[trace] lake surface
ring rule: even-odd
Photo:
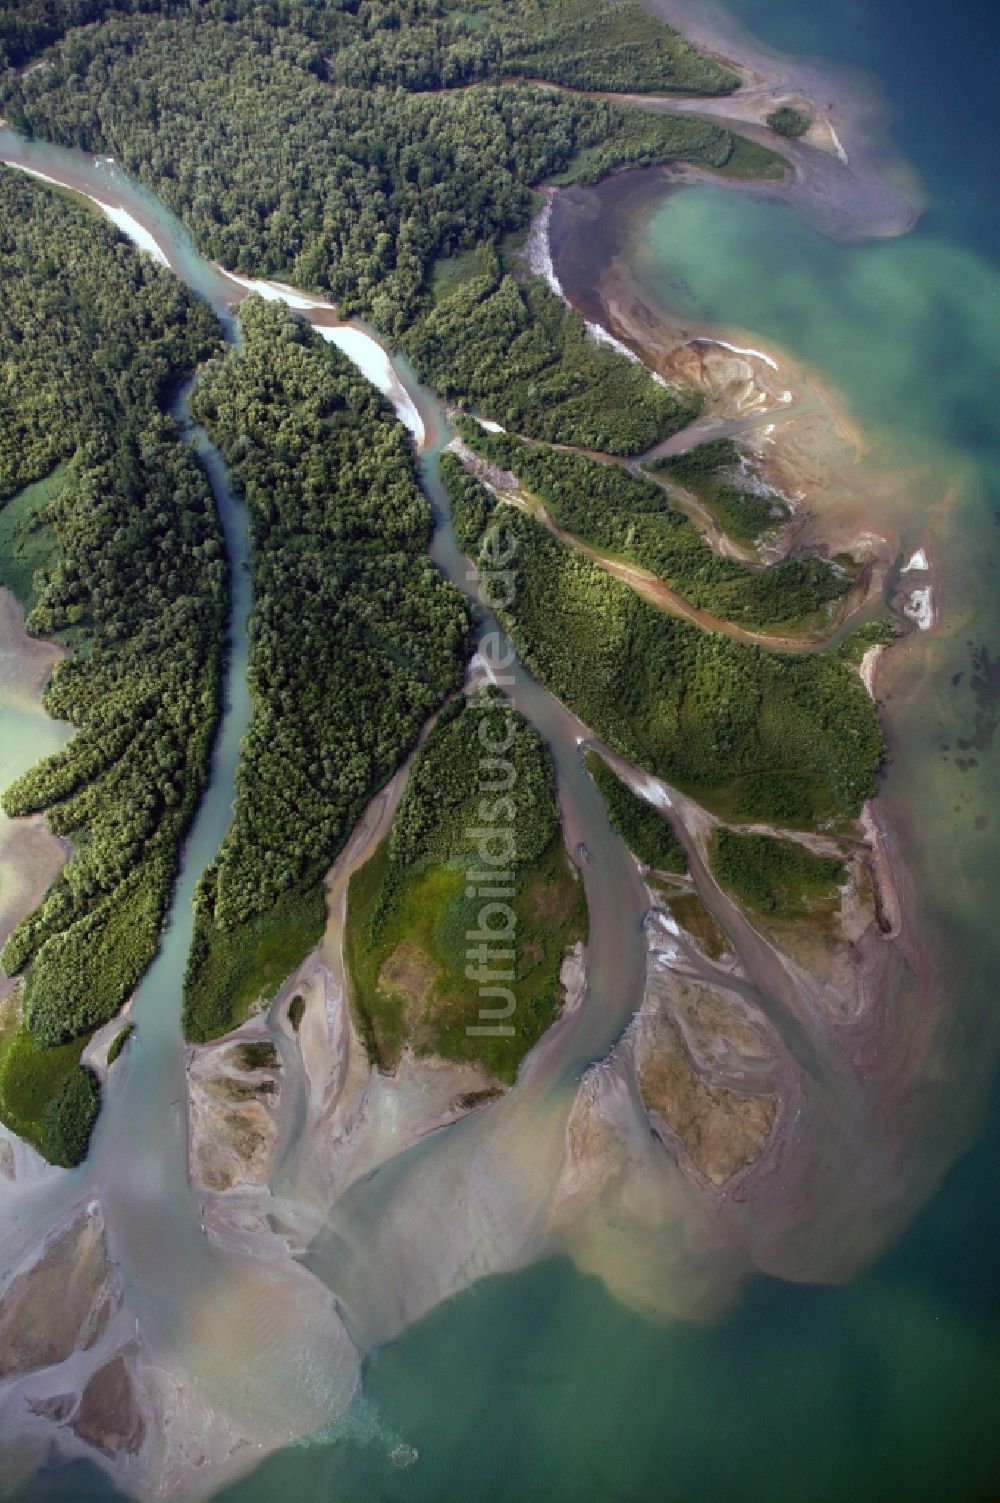
[[[995,1273],[1000,1242],[1000,1110],[992,1110],[978,1139],[895,1249],[848,1288],[807,1288],[756,1278],[735,1310],[714,1326],[644,1322],[563,1259],[477,1283],[369,1357],[361,1397],[326,1440],[279,1451],[254,1474],[219,1496],[235,1503],[418,1500],[436,1503],[585,1503],[603,1498],[684,1503],[825,1503],[829,1500],[984,1500],[1000,1491],[1000,1450],[994,1390],[1000,1371],[1000,1304]],[[884,796],[907,839],[928,932],[947,946],[956,1024],[946,1089],[974,1097],[992,1060],[996,963],[1000,941],[992,910],[999,866],[991,808],[998,790],[989,693],[970,696],[970,647],[1000,650],[995,565],[999,535],[989,507],[1000,500],[995,324],[1000,278],[989,259],[1000,237],[986,108],[995,95],[991,8],[966,1],[941,14],[897,0],[840,0],[808,9],[792,0],[743,0],[732,8],[767,44],[874,68],[896,113],[895,139],[925,180],[930,207],[912,236],[865,246],[839,245],[809,230],[784,206],[701,187],[651,199],[635,230],[634,271],[665,304],[771,339],[829,379],[888,466],[905,459],[933,479],[915,492],[913,535],[918,541],[927,497],[958,473],[960,497],[946,520],[935,521],[947,630],[902,657],[889,687],[900,703]],[[114,1495],[89,1467],[49,1471],[22,1494],[41,1503]],[[174,1049],[181,956],[153,969],[142,991],[166,987],[141,1020]],[[963,772],[941,746],[968,731],[984,742]],[[189,854],[192,879],[221,832],[197,826]],[[457,567],[447,532],[439,540],[442,562]],[[196,1231],[181,1215],[185,1258]],[[932,1117],[926,1153],[938,1151]]]

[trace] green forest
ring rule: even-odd
[[[709,846],[710,865],[714,876],[742,900],[763,912],[779,915],[792,915],[814,912],[819,908],[829,909],[837,900],[837,884],[844,879],[845,864],[837,858],[818,856],[796,841],[777,838],[761,833],[740,832],[721,825],[713,833]]]
[[[107,14],[107,19],[55,39],[42,68],[0,76],[0,107],[11,125],[24,132],[114,157],[157,192],[188,225],[201,251],[235,271],[284,279],[331,294],[345,313],[362,312],[384,331],[399,335],[428,304],[435,262],[526,226],[532,209],[531,186],[568,170],[589,181],[624,164],[682,159],[722,168],[733,152],[736,138],[724,127],[691,117],[668,117],[554,89],[498,84],[517,67],[516,33],[535,68],[557,78],[561,70],[551,50],[536,51],[546,32],[601,44],[577,54],[573,67],[616,87],[659,86],[665,49],[722,89],[733,81],[634,6],[608,6],[599,22],[592,6],[546,5],[547,26],[536,32],[539,6],[496,3],[472,14],[426,5],[341,7],[291,3],[256,5],[220,3],[150,7],[147,14]],[[500,49],[481,69],[467,54],[481,45]],[[51,38],[65,23],[40,23],[37,35]],[[454,42],[433,41],[455,30]]]
[[[353,1006],[373,1063],[391,1069],[404,1047],[479,1064],[502,1084],[559,1012],[561,959],[587,929],[583,889],[563,847],[547,748],[496,692],[458,693],[473,638],[469,608],[428,557],[432,521],[409,440],[386,403],[341,353],[279,306],[250,296],[240,307],[241,342],[226,351],[210,310],[73,198],[0,169],[0,576],[26,608],[28,629],[67,649],[45,691],[45,707],[76,734],[3,793],[8,815],[42,814],[73,851],[45,898],[8,938],[1,962],[23,981],[21,1012],[0,1025],[0,1117],[60,1165],[83,1158],[100,1105],[100,1086],[80,1055],[92,1032],[118,1012],[155,953],[185,832],[205,782],[218,714],[228,592],[226,553],[207,477],[167,411],[179,383],[200,366],[190,407],[224,455],[251,530],[250,725],[240,749],[232,824],[196,891],[194,940],[184,981],[184,1030],[193,1041],[225,1033],[275,989],[319,939],[325,922],[324,877],[368,801],[413,752],[408,784],[387,838],[350,884],[347,946]],[[573,91],[728,93],[740,80],[634,4],[590,0],[148,0],[0,0],[0,111],[15,130],[115,158],[182,218],[203,253],[235,271],[322,292],[400,342],[441,398],[512,429],[536,446],[459,421],[479,451],[516,471],[568,533],[651,569],[695,604],[747,625],[801,624],[844,594],[850,579],[820,559],[755,570],[715,555],[655,480],[547,446],[558,443],[636,456],[693,419],[699,402],[597,340],[516,254],[545,182],[589,182],[624,166],[680,161],[715,170],[773,171],[775,161],[713,121],[645,111]],[[833,653],[795,657],[752,648],[660,613],[518,510],[502,513],[518,544],[516,604],[500,613],[528,667],[614,748],[725,812],[799,824],[850,817],[870,791],[883,748],[872,706],[855,673]],[[510,1035],[469,1035],[483,1003],[463,952],[479,903],[465,891],[472,819],[484,817],[478,728],[486,715],[512,725],[516,1002]],[[663,818],[595,761],[589,763],[611,817],[637,855],[662,871],[684,871],[684,853]],[[498,519],[497,499],[449,453],[440,464],[460,544],[472,556]],[[736,495],[715,463],[706,482],[722,526],[756,537],[759,498]]]
[[[4,317],[0,329],[0,501],[17,516],[12,541],[29,531],[35,568],[28,582],[23,551],[0,563],[0,573],[30,606],[27,629],[68,647],[45,689],[45,708],[77,732],[64,749],[42,761],[4,791],[3,808],[10,816],[43,812],[52,830],[72,841],[72,855],[38,907],[10,934],[1,956],[7,973],[24,975],[23,1030],[31,1037],[0,1060],[0,1111],[6,1102],[27,1135],[43,1147],[55,1127],[42,1128],[48,1101],[60,1097],[59,1131],[94,1097],[85,1082],[62,1088],[89,1033],[117,1012],[153,956],[177,866],[179,844],[203,784],[215,725],[227,592],[225,556],[212,496],[202,470],[162,408],[173,387],[218,341],[214,318],[173,277],[133,250],[116,231],[68,197],[0,168],[0,280],[4,288]],[[66,1131],[61,1143],[86,1142]],[[38,485],[52,473],[59,483]]]
[[[469,446],[498,466],[514,472],[534,496],[539,497],[557,527],[595,548],[647,568],[694,605],[739,625],[763,627],[812,625],[821,611],[849,591],[852,576],[819,558],[787,559],[762,570],[714,552],[685,513],[673,506],[662,486],[623,467],[541,446],[530,446],[509,435],[488,433],[472,420],[463,420],[460,429]]]
[[[722,811],[796,825],[858,815],[862,801],[871,794],[884,746],[872,703],[856,673],[832,653],[794,654],[773,651],[703,630],[655,608],[594,563],[555,540],[542,524],[512,506],[503,506],[502,524],[515,551],[513,606],[498,613],[527,667],[615,750]]]
[[[692,48],[680,34],[632,3],[607,4],[600,0],[381,0],[210,0],[198,0],[199,17],[294,33],[308,47],[308,62],[320,76],[344,86],[392,85],[414,90],[459,86],[477,80],[522,75],[595,90],[712,94],[729,92],[739,84],[738,76]],[[0,7],[0,50],[11,66],[21,67],[72,29],[115,16],[183,16],[192,12],[191,0],[2,0]]]
[[[645,367],[589,336],[582,318],[537,278],[525,282],[503,273],[499,256],[489,251],[478,254],[471,274],[416,323],[406,337],[406,348],[420,376],[442,397],[529,437],[623,454],[641,453],[693,419],[700,406],[693,393],[686,399],[655,382]]]
[[[791,511],[782,498],[748,474],[744,456],[733,439],[721,438],[702,443],[678,455],[658,457],[645,463],[645,468],[689,490],[709,508],[721,528],[737,541],[756,544],[764,533],[772,530],[788,520]]]
[[[185,1024],[189,1037],[203,1039],[231,1028],[260,993],[268,994],[318,939],[323,927],[323,876],[371,796],[389,779],[431,714],[458,685],[469,644],[469,620],[462,596],[439,573],[428,557],[430,509],[418,487],[413,452],[390,407],[340,352],[293,318],[283,306],[250,296],[240,307],[242,346],[204,368],[192,395],[192,408],[228,461],[233,485],[245,499],[250,519],[252,600],[248,674],[254,712],[240,752],[234,822],[197,892],[195,940],[185,986]]]
[[[372,1061],[385,1070],[394,1068],[403,1048],[483,1065],[497,1081],[512,1083],[521,1058],[554,1020],[561,1007],[560,967],[567,950],[586,935],[586,909],[581,885],[565,853],[556,806],[551,761],[542,740],[493,688],[450,701],[417,754],[388,837],[350,882],[345,947],[354,1013]],[[507,946],[514,955],[486,961],[488,971],[514,971],[506,985],[515,997],[506,1033],[474,1034],[483,1007],[504,1010],[509,1001],[485,997],[467,968],[485,899],[469,883],[468,872],[485,869],[479,845],[482,830],[496,831],[506,857],[502,870],[511,874],[512,938],[485,942],[491,954]],[[485,721],[487,741],[506,746],[501,758],[486,756],[479,735]],[[488,928],[502,928],[495,915],[485,919]]]
[[[585,765],[600,791],[612,823],[635,855],[653,870],[683,875],[689,867],[683,847],[665,817],[620,779],[597,752],[589,749],[584,754]]]
[[[488,525],[497,503],[493,495],[482,482],[472,475],[455,453],[444,452],[439,459],[440,473],[449,502],[456,538],[462,551],[473,559],[477,554],[480,540]]]

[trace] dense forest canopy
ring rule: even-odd
[[[518,280],[504,271],[498,254],[483,251],[469,274],[407,333],[406,347],[420,375],[445,399],[456,400],[483,416],[530,437],[623,454],[639,454],[695,417],[699,404],[693,392],[683,397],[655,381],[644,366],[592,337],[579,314],[558,298],[540,278]]]
[[[396,78],[347,80],[331,88],[321,47],[307,29],[311,8],[206,4],[141,15],[122,14],[70,31],[25,75],[6,70],[0,106],[14,127],[61,143],[112,154],[151,187],[186,221],[202,251],[234,270],[260,275],[281,275],[296,285],[330,292],[346,312],[362,311],[384,330],[399,333],[427,303],[434,261],[527,224],[531,206],[529,187],[587,155],[585,175],[593,178],[621,164],[681,158],[722,166],[734,146],[731,132],[704,120],[665,117],[551,89],[497,86],[502,68],[471,88],[416,92]],[[422,58],[426,12],[419,6],[398,10],[360,7],[366,50],[377,60],[410,43]],[[509,18],[518,8],[495,6],[488,13]]]
[[[313,44],[312,64],[323,77],[354,86],[388,83],[416,90],[460,85],[475,80],[521,74],[585,88],[613,91],[723,93],[735,88],[739,78],[690,46],[676,31],[654,19],[637,4],[585,0],[406,0],[197,0],[0,0],[0,53],[14,67],[22,67],[40,52],[76,28],[116,15],[164,16],[194,14],[200,19],[235,20],[292,31]]]
[[[413,453],[390,408],[342,354],[293,318],[282,306],[252,296],[240,306],[243,348],[206,367],[192,397],[193,409],[220,448],[249,510],[253,596],[248,670],[254,713],[240,752],[234,822],[199,892],[195,951],[187,988],[188,1028],[201,1036],[227,1024],[234,966],[243,965],[248,928],[307,893],[321,894],[322,877],[371,795],[388,780],[433,710],[458,684],[470,634],[465,602],[429,561],[430,511],[417,485]]]
[[[72,653],[58,664],[45,691],[46,708],[77,729],[69,744],[15,781],[2,796],[8,815],[44,812],[52,830],[71,839],[74,852],[39,907],[14,930],[2,952],[4,969],[25,975],[24,1020],[35,1046],[50,1048],[81,1037],[117,1012],[153,955],[177,864],[179,843],[204,781],[215,722],[227,590],[225,557],[215,508],[204,473],[161,408],[172,386],[217,344],[218,330],[212,315],[173,278],[69,197],[0,168],[0,283],[5,289],[0,334],[0,501],[66,461],[64,480],[31,524],[50,539],[49,566],[35,575],[28,630],[65,641]],[[77,1084],[60,1099],[78,1105],[93,1099],[88,1085]]]
[[[746,816],[797,823],[855,814],[872,791],[883,744],[870,698],[856,674],[834,655],[778,653],[707,632],[658,610],[586,558],[557,542],[539,522],[506,504],[495,510],[491,527],[505,529],[504,547],[515,550],[513,605],[498,612],[527,666],[610,745],[652,772]]]

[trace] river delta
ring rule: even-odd
[[[990,573],[995,542],[980,475],[996,478],[996,428],[971,387],[991,357],[969,312],[955,374],[937,372],[911,321],[963,269],[972,308],[989,275],[933,210],[938,179],[923,186],[882,133],[874,85],[857,75],[771,53],[722,15],[693,17],[666,0],[662,12],[706,50],[748,70],[748,95],[696,103],[756,130],[776,97],[810,104],[816,123],[781,184],[723,183],[692,167],[641,170],[549,193],[527,241],[532,265],[596,327],[660,375],[703,393],[702,416],[643,459],[679,454],[696,440],[738,436],[767,487],[790,505],[769,557],[851,555],[864,578],[824,632],[835,640],[888,611],[901,636],[859,660],[890,751],[860,826],[801,836],[811,852],[845,858],[836,917],[806,925],[742,907],[715,879],[709,857],[720,814],[621,755],[522,668],[490,611],[482,612],[466,686],[494,677],[550,750],[566,849],[586,893],[590,932],[563,964],[564,1008],[503,1093],[477,1065],[406,1053],[392,1075],[372,1068],[347,997],[343,941],[350,880],[387,832],[406,788],[407,764],[374,799],[328,874],[326,933],[269,1004],[219,1041],[184,1044],[179,1005],[195,884],[228,828],[240,740],[248,724],[246,522],[218,451],[179,395],[174,406],[208,473],[224,529],[233,591],[224,708],[209,787],[189,832],[163,943],[128,1010],[136,1035],[114,1070],[86,1164],[57,1172],[12,1138],[1,1163],[4,1379],[0,1432],[17,1497],[266,1496],[535,1497],[801,1497],[807,1467],[826,1467],[810,1496],[914,1497],[979,1496],[996,1469],[987,1399],[997,1340],[986,1314],[989,1224],[976,1246],[977,1152],[931,1197],[980,1128],[997,1042],[988,1014],[992,701]],[[446,449],[528,516],[538,499],[456,437],[453,419],[403,355],[326,301],[269,279],[230,276],[198,254],[180,222],[112,162],[2,132],[0,157],[94,199],[127,235],[209,301],[231,340],[244,293],[281,301],[343,351],[387,397],[412,438],[435,523],[430,556],[472,598],[478,582],[456,540],[438,460]],[[38,706],[53,649],[28,637],[4,593],[4,766],[18,773],[64,735]],[[628,851],[584,762],[587,746],[671,822],[688,874],[655,876]],[[36,818],[0,829],[4,912],[26,912],[64,856]],[[934,1260],[958,1255],[946,1221],[957,1208],[975,1279],[966,1301]],[[880,1373],[879,1420],[850,1419],[857,1353]],[[876,354],[857,374],[854,351],[874,308],[887,309]],[[119,1021],[96,1033],[87,1052],[100,1069]],[[590,549],[601,567],[635,584],[637,567]],[[802,632],[782,644],[809,653],[818,645]]]

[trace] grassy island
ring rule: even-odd
[[[384,1069],[393,1069],[404,1047],[454,1060],[480,1062],[499,1082],[512,1082],[521,1058],[557,1017],[563,1002],[559,974],[564,955],[587,931],[582,887],[566,856],[556,809],[551,763],[543,742],[494,688],[449,703],[417,756],[389,835],[350,882],[345,948],[354,1012],[372,1060]],[[485,995],[468,965],[481,928],[496,928],[504,915],[482,918],[489,893],[504,887],[513,960],[491,960],[488,969],[514,972],[503,984],[514,998],[505,1032],[469,1032],[482,1026],[481,1008],[504,1010],[507,1001]],[[510,850],[508,882],[473,885],[469,872],[491,871],[480,850],[485,839],[487,851]],[[491,743],[509,743],[501,759],[485,757],[480,737],[484,721]],[[491,951],[509,942],[488,940]]]
[[[808,115],[793,107],[785,105],[779,107],[767,115],[766,120],[768,125],[777,133],[789,139],[798,139],[805,135],[810,127],[811,121]]]
[[[741,832],[722,826],[714,830],[709,848],[711,869],[717,880],[747,904],[763,912],[790,916],[814,912],[818,908],[828,908],[837,901],[837,885],[845,876],[845,864],[837,858],[816,855],[798,842],[753,832]]]
[[[707,507],[722,530],[737,541],[755,545],[763,534],[782,525],[790,517],[790,509],[780,496],[759,484],[753,484],[743,467],[743,457],[734,440],[723,438],[705,442],[679,455],[660,457],[647,462],[645,467],[653,474],[674,482],[691,492]]]

